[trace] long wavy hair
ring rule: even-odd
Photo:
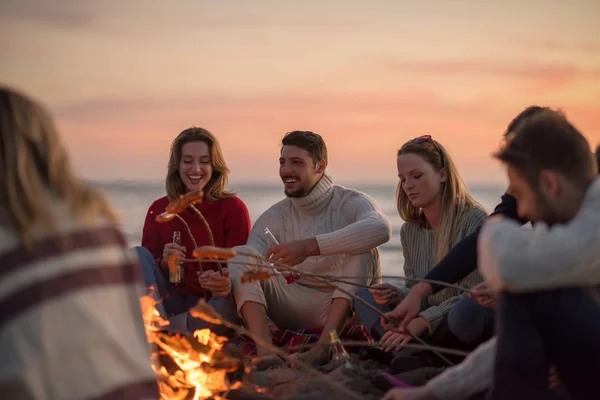
[[[457,238],[459,222],[465,211],[474,207],[483,208],[473,197],[461,177],[452,159],[446,149],[438,142],[433,139],[419,143],[407,143],[397,152],[397,156],[405,154],[414,154],[420,156],[439,173],[444,168],[447,180],[441,184],[441,218],[435,242],[435,263],[439,262],[448,252],[452,244]],[[422,210],[414,206],[403,189],[402,182],[398,182],[396,193],[396,204],[399,215],[406,222],[420,223],[423,219]]]
[[[0,87],[0,224],[16,232],[22,246],[28,249],[32,247],[34,241],[33,228],[40,229],[59,235],[55,218],[47,202],[49,195],[66,205],[76,220],[90,225],[99,217],[103,217],[110,221],[116,222],[116,215],[103,195],[75,176],[72,170],[66,150],[62,145],[54,124],[49,114],[39,103],[16,91],[5,87]]]
[[[191,127],[181,132],[172,142],[166,180],[166,191],[169,200],[172,200],[185,193],[187,189],[180,176],[179,169],[182,153],[181,155],[183,145],[190,142],[203,142],[208,144],[212,168],[212,175],[209,181],[204,188],[204,195],[206,200],[213,201],[230,197],[235,195],[235,193],[226,189],[228,181],[229,170],[227,166],[219,143],[215,136],[207,130],[199,127]]]

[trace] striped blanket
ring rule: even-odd
[[[292,354],[296,352],[301,346],[317,342],[321,334],[321,329],[305,329],[297,331],[281,330],[273,326],[270,327],[272,340],[274,345],[282,348]],[[373,341],[367,333],[363,325],[349,325],[344,328],[340,334],[340,338],[342,341]],[[256,347],[253,341],[245,335],[239,335],[230,339],[227,343],[235,346],[246,356],[256,354]]]

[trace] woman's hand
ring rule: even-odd
[[[381,305],[390,304],[397,304],[403,300],[404,296],[400,289],[395,286],[388,283],[384,283],[380,284],[374,285],[369,288],[369,291],[373,296],[376,303]]]
[[[168,243],[164,246],[161,264],[162,268],[168,268],[168,262],[169,256],[174,255],[172,254],[179,255],[184,260],[186,256],[185,254],[186,250],[185,246],[181,246],[174,243]]]
[[[413,319],[417,317],[420,311],[423,299],[430,295],[433,292],[430,284],[421,282],[412,288],[406,297],[390,312],[386,314],[387,318],[382,317],[381,323],[384,327],[387,325],[398,325],[401,330],[406,328]]]
[[[407,329],[410,334],[398,332],[399,331],[390,330],[384,334],[380,341],[382,351],[387,352],[399,349],[406,344],[412,339],[412,336],[419,336],[427,330],[429,326],[427,321],[422,317],[417,317],[410,322]]]
[[[223,276],[220,275],[219,271],[208,270],[203,272],[198,272],[198,279],[200,284],[202,288],[211,292],[214,297],[227,297],[231,291],[231,282],[229,272],[227,268],[223,268]]]

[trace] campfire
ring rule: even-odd
[[[235,381],[236,376],[242,376],[248,372],[244,367],[241,357],[237,357],[227,352],[223,348],[227,338],[216,335],[208,329],[195,330],[192,337],[168,333],[163,329],[170,323],[161,317],[156,309],[156,303],[153,297],[149,295],[141,298],[141,303],[145,327],[148,340],[152,347],[151,364],[157,378],[161,399],[191,399],[196,400],[208,398],[219,398],[218,394],[238,388],[241,384],[240,380]]]

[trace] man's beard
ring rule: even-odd
[[[289,198],[300,198],[304,197],[310,193],[311,189],[310,187],[301,187],[296,190],[291,192],[289,192],[284,189],[284,194]]]
[[[537,193],[536,206],[536,221],[531,222],[543,222],[549,226],[559,223],[564,222],[559,211],[556,208],[547,198],[545,195],[538,191]]]

